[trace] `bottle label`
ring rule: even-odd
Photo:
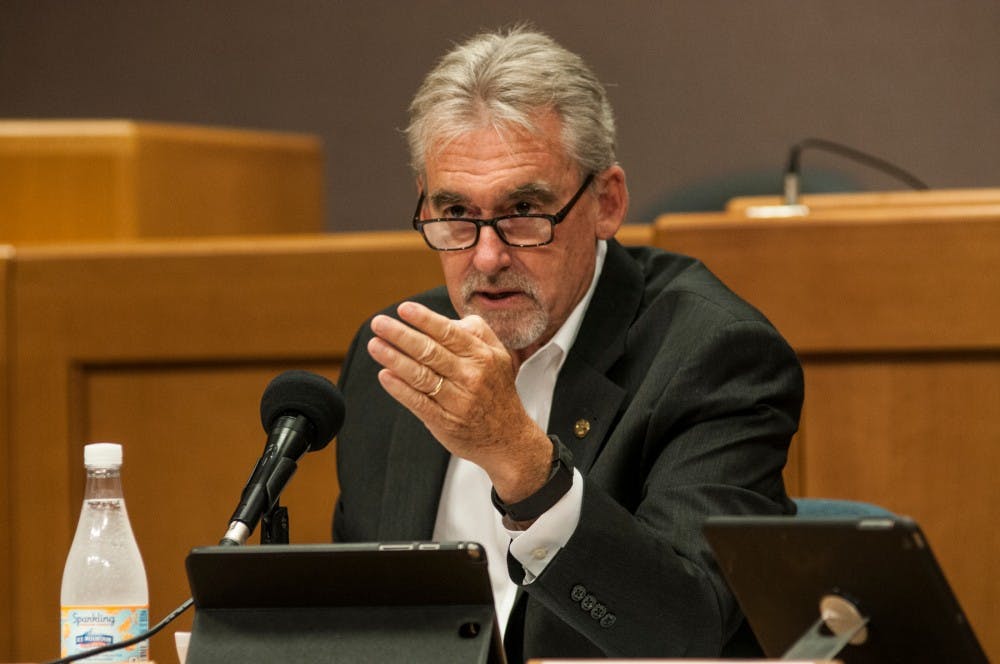
[[[140,635],[148,630],[148,606],[63,606],[61,612],[61,653],[62,657],[125,641]],[[134,645],[104,653],[84,660],[88,662],[135,662],[148,660],[148,641],[143,641]]]

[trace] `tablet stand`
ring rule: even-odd
[[[201,609],[196,614],[187,659],[188,664],[270,664],[274,662],[321,662],[333,664],[355,664],[359,662],[406,662],[410,664],[487,664],[499,661],[498,637],[494,632],[494,615],[491,607],[475,606],[426,606],[384,606],[230,609]]]
[[[274,506],[261,517],[261,544],[289,544],[289,528],[288,511],[286,507],[281,506],[279,501],[276,500]]]
[[[187,556],[186,565],[196,609],[186,662],[190,664],[267,664],[278,662],[353,664],[360,662],[406,662],[410,664],[497,664],[504,660],[484,550],[476,543],[407,542],[310,545],[217,546],[196,548]]]
[[[847,644],[862,645],[867,639],[867,624],[869,619],[862,615],[854,603],[839,595],[829,594],[822,597],[819,607],[821,615],[792,646],[782,656],[781,660],[821,660],[834,659]]]

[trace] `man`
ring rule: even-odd
[[[337,541],[437,539],[476,541],[486,546],[498,613],[509,657],[718,656],[743,620],[700,533],[703,520],[712,514],[780,514],[793,512],[780,475],[802,403],[801,371],[793,352],[762,316],[728,290],[694,259],[646,248],[625,249],[612,238],[626,216],[628,201],[624,170],[614,160],[614,122],[603,87],[581,59],[538,32],[518,29],[478,36],[451,51],[426,78],[411,105],[408,137],[420,195],[413,223],[431,248],[439,251],[446,284],[375,316],[355,340],[339,379],[349,410],[336,450],[341,492],[333,521]]]

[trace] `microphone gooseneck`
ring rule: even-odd
[[[276,505],[279,496],[297,468],[297,461],[305,452],[321,450],[330,442],[343,423],[345,409],[342,395],[331,382],[319,375],[304,371],[295,370],[282,373],[270,382],[262,396],[260,408],[262,425],[268,436],[263,453],[254,468],[230,520],[228,529],[219,545],[243,545],[264,514]]]
[[[800,192],[800,156],[802,151],[807,148],[818,148],[862,163],[888,174],[904,182],[914,189],[923,190],[929,189],[928,185],[919,178],[898,166],[878,157],[845,145],[825,139],[817,138],[806,138],[791,147],[789,151],[788,161],[784,174],[783,206],[797,205]]]

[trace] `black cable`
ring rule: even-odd
[[[799,174],[800,153],[806,148],[819,148],[857,161],[882,171],[906,183],[915,189],[923,190],[929,189],[929,186],[916,176],[898,166],[878,157],[836,142],[819,138],[805,138],[790,149],[789,158],[786,174],[792,175],[797,178]]]
[[[44,664],[63,664],[87,658],[103,653],[127,647],[148,639],[153,636],[186,611],[193,603],[193,599],[189,598],[151,629],[140,635],[125,641],[90,650],[47,662]]]

